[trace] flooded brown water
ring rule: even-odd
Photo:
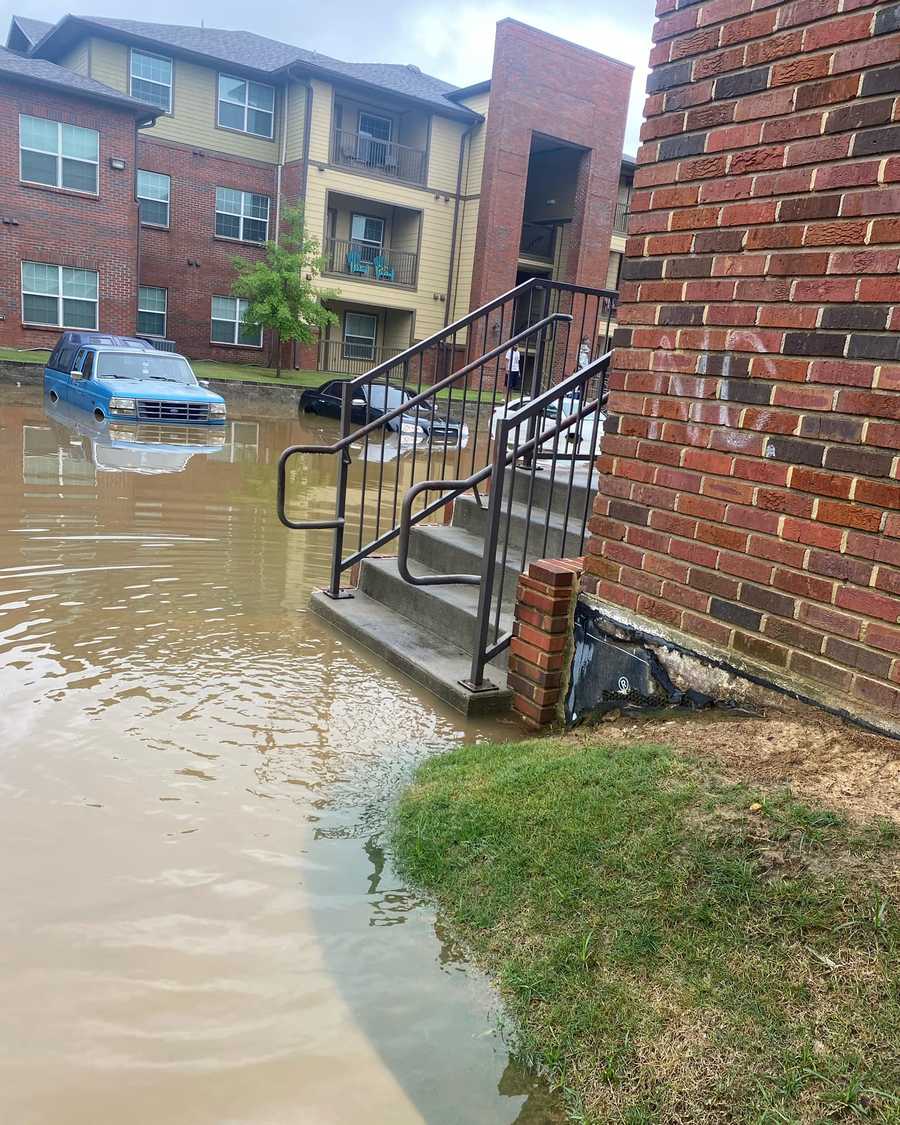
[[[511,723],[477,731],[333,633],[306,610],[308,592],[325,579],[330,536],[288,532],[277,523],[273,506],[275,461],[286,443],[319,440],[330,423],[260,418],[239,412],[212,453],[137,449],[96,441],[67,417],[48,417],[38,388],[0,388],[0,927],[0,1122],[21,1125],[160,1125],[546,1122],[558,1119],[552,1100],[508,1059],[488,987],[435,930],[433,914],[393,875],[382,835],[392,799],[417,760],[475,735],[514,736]],[[322,459],[301,469],[308,506],[328,508],[331,466]]]

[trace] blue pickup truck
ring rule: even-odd
[[[44,374],[44,389],[52,403],[63,402],[91,413],[97,421],[117,419],[156,423],[179,423],[183,425],[204,425],[225,424],[226,408],[223,398],[199,384],[188,361],[182,355],[159,351],[143,340],[88,332],[67,332],[62,334],[48,361]]]

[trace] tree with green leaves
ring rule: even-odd
[[[336,296],[337,292],[315,289],[312,279],[323,271],[324,263],[317,240],[308,236],[305,230],[302,208],[292,207],[284,210],[282,232],[278,242],[271,240],[265,244],[265,259],[253,262],[237,257],[232,260],[237,276],[232,285],[232,294],[249,302],[243,320],[244,326],[268,329],[272,334],[276,374],[281,375],[281,346],[283,341],[311,342],[319,331],[338,321],[337,315],[324,306],[323,301]]]

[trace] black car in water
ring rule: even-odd
[[[417,428],[420,438],[428,438],[454,447],[467,437],[467,427],[454,420],[439,416],[426,402],[385,422],[385,427],[392,432],[412,437]],[[355,387],[351,404],[351,420],[354,425],[363,426],[391,412],[412,399],[415,395],[407,388],[374,384]],[[311,413],[340,419],[345,380],[334,380],[314,389],[305,389],[300,396],[299,409],[301,413]]]

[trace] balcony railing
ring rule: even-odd
[[[557,229],[555,225],[551,225],[525,221],[523,223],[520,241],[520,255],[527,257],[550,261],[554,261]]]
[[[355,240],[330,238],[325,241],[326,272],[375,281],[386,284],[402,285],[412,287],[416,285],[417,263],[417,254],[411,252],[394,250]]]
[[[426,152],[391,141],[377,139],[367,135],[343,130],[334,130],[332,140],[332,163],[345,167],[418,184],[424,184],[426,171]]]
[[[613,230],[617,233],[627,234],[627,227],[629,212],[629,201],[621,201],[616,204],[614,216]]]
[[[373,367],[400,354],[402,348],[381,346],[343,340],[328,340],[319,342],[318,369],[322,371],[355,376],[367,372]]]

